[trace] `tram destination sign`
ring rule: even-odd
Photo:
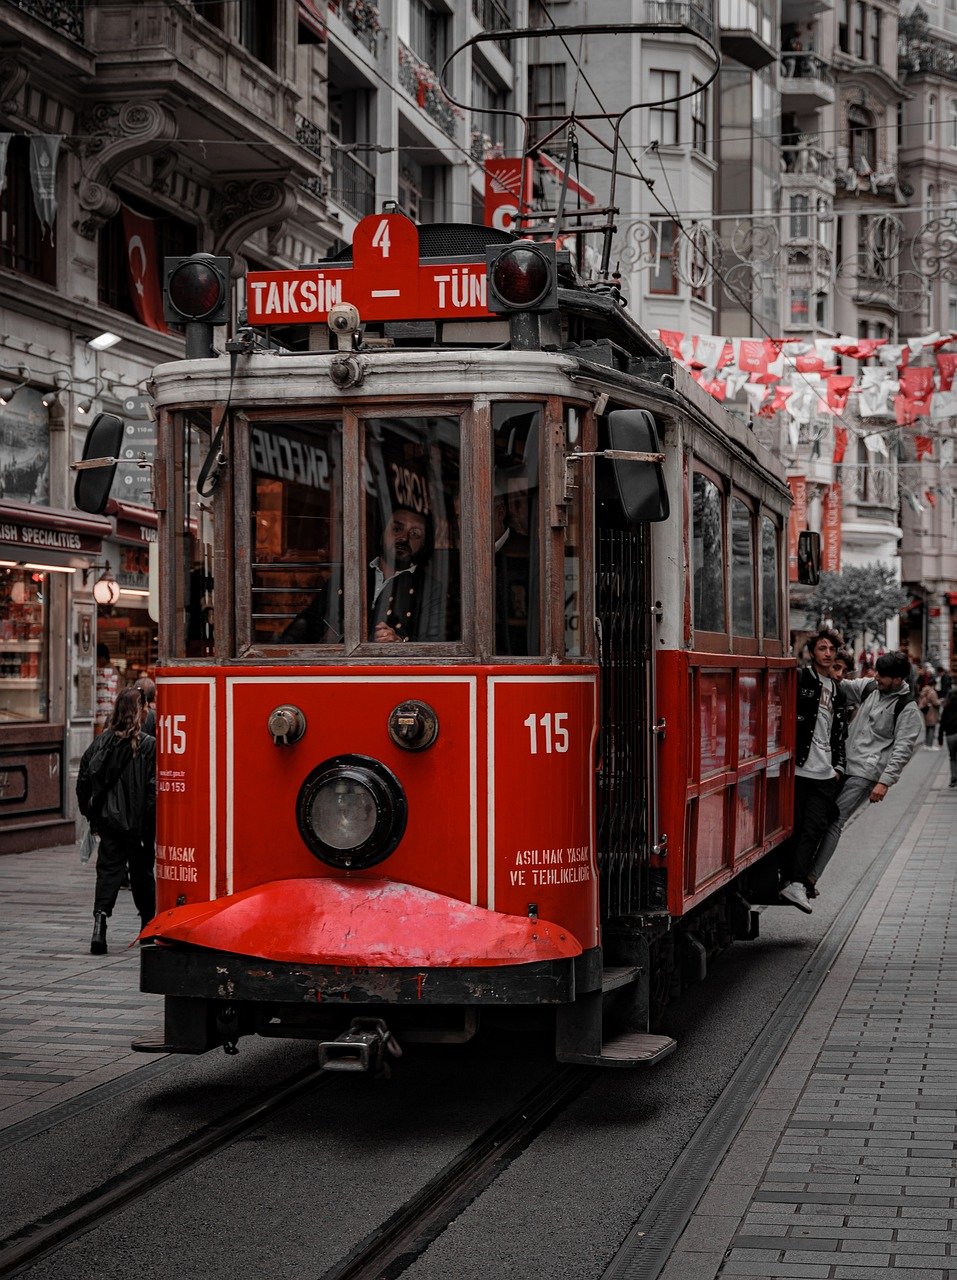
[[[296,270],[249,272],[245,283],[248,324],[255,326],[325,323],[332,305],[342,302],[356,306],[363,321],[494,318],[487,305],[486,262],[420,262],[418,230],[410,219],[395,213],[370,215],[358,223],[353,236],[353,263],[331,264]]]

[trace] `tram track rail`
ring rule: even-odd
[[[24,1269],[73,1240],[155,1188],[173,1179],[257,1128],[292,1104],[310,1093],[333,1084],[335,1078],[320,1071],[319,1066],[310,1066],[290,1077],[285,1084],[211,1122],[162,1151],[148,1156],[129,1169],[103,1182],[86,1193],[40,1217],[0,1240],[0,1277],[15,1276]]]
[[[488,1187],[572,1101],[584,1093],[600,1072],[595,1067],[565,1066],[554,1070],[503,1117],[493,1124],[417,1193],[335,1265],[320,1274],[319,1280],[392,1280],[403,1273],[480,1193]]]

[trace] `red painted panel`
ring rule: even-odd
[[[730,671],[712,671],[701,670],[698,675],[698,698],[700,777],[704,778],[727,767],[729,756],[729,736],[732,694],[732,675]]]
[[[515,915],[526,915],[534,903],[540,916],[564,924],[587,949],[598,941],[598,903],[594,829],[594,747],[597,725],[595,678],[573,679],[527,674],[516,679],[502,678],[488,681],[494,769],[494,789],[489,798],[493,824],[493,887],[490,905]]]
[[[762,707],[761,702],[763,685],[762,674],[758,672],[740,671],[738,685],[738,710],[739,720],[738,743],[738,763],[751,760],[760,754],[762,745],[761,740]]]
[[[723,869],[728,859],[725,846],[725,817],[726,791],[721,791],[699,798],[698,807],[695,860],[695,889],[699,888]]]
[[[343,753],[365,755],[382,762],[394,773],[405,791],[408,807],[407,829],[396,851],[370,872],[470,902],[477,844],[472,837],[473,806],[471,781],[476,749],[475,728],[469,699],[476,680],[465,677],[449,681],[399,671],[386,674],[329,671],[321,676],[291,671],[264,677],[241,676],[227,678],[227,741],[232,740],[232,755],[226,759],[231,781],[232,822],[227,829],[227,848],[232,850],[231,892],[278,879],[341,874],[311,854],[296,824],[296,799],[304,780],[317,765]],[[386,730],[389,716],[395,705],[412,698],[426,702],[437,712],[440,733],[434,746],[422,752],[409,752],[394,746]],[[288,701],[304,713],[307,726],[303,739],[291,746],[275,746],[266,728],[271,710]]]
[[[216,892],[210,881],[212,843],[215,839],[216,819],[211,773],[213,744],[212,703],[215,685],[212,679],[190,680],[157,676],[157,785],[156,882],[158,911],[175,906],[180,897],[190,904],[207,900]]]

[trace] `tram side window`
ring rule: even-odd
[[[541,652],[539,501],[539,446],[541,411],[539,407],[521,403],[497,403],[492,406],[493,450],[493,587],[495,610],[495,653],[499,655],[528,656]]]
[[[365,562],[367,569],[365,604],[365,639],[384,644],[400,642],[441,643],[461,640],[460,491],[460,423],[458,417],[412,416],[368,420],[364,425]]]
[[[725,632],[724,557],[722,519],[722,495],[717,485],[701,472],[694,472],[692,494],[693,518],[693,564],[694,624],[696,629],[714,632]]]
[[[286,643],[332,645],[343,644],[342,571],[342,495],[341,426],[337,421],[305,424],[262,423],[252,426],[250,441],[251,490],[251,636],[253,644]]]
[[[754,586],[754,561],[752,539],[752,514],[746,504],[738,498],[733,498],[731,507],[732,591],[732,606],[733,634],[737,636],[755,636]]]
[[[763,516],[761,524],[762,630],[765,637],[775,638],[779,635],[778,600],[778,532],[772,520]]]
[[[177,607],[183,620],[183,654],[188,657],[206,657],[214,652],[215,629],[212,513],[197,491],[197,482],[210,448],[210,434],[207,422],[200,427],[184,421],[181,447],[182,451],[180,473],[182,488],[178,503],[181,520],[178,527],[177,566]]]

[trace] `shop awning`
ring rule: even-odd
[[[52,566],[83,568],[102,553],[103,540],[112,532],[112,523],[107,519],[51,508],[44,508],[8,501],[0,501],[0,560],[21,564],[48,564]]]
[[[115,535],[118,541],[142,545],[147,545],[157,540],[158,515],[156,511],[140,505],[111,499],[107,504],[105,514],[112,517],[115,522]]]

